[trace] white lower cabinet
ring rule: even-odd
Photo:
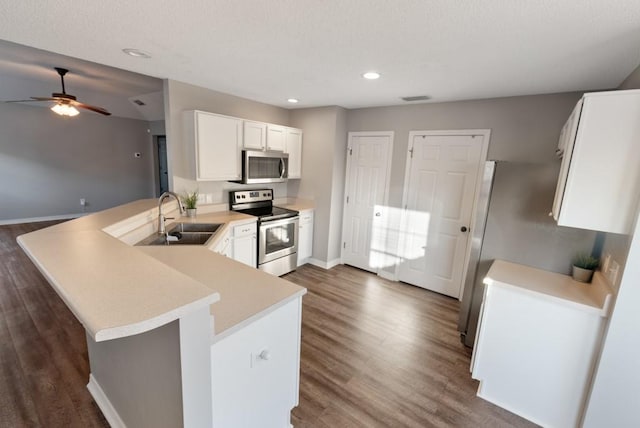
[[[231,232],[227,230],[221,237],[217,245],[212,250],[217,253],[225,256],[231,258],[233,255],[233,247],[231,244],[232,239]]]
[[[213,428],[229,428],[290,428],[290,412],[298,403],[301,307],[301,297],[289,302],[243,328],[213,344],[211,348],[213,417]]]
[[[213,249],[213,251],[252,267],[257,267],[257,227],[256,222],[233,227],[233,229],[227,229],[219,239],[218,243]]]
[[[579,426],[582,411],[592,378],[594,363],[603,333],[605,319],[602,314],[582,309],[578,305],[560,304],[550,298],[537,294],[529,289],[500,285],[486,285],[480,320],[472,362],[472,377],[480,381],[478,396],[544,427],[570,428]],[[592,283],[587,286],[576,283],[575,288],[596,286]],[[524,276],[521,281],[526,284],[532,281]]]
[[[234,227],[233,238],[233,253],[232,258],[249,266],[256,268],[257,266],[257,227],[256,223],[252,223]]]
[[[313,244],[314,210],[302,210],[299,214],[300,219],[299,224],[298,251],[297,265],[300,266],[306,263],[308,259],[312,257]]]

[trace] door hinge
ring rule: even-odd
[[[413,154],[414,150],[413,147],[409,149],[410,157],[411,158],[413,158]]]
[[[349,196],[347,196],[346,198],[346,202],[348,205],[349,201]]]
[[[352,148],[348,148],[349,152],[350,157],[352,154]]]
[[[346,242],[343,242],[343,249],[346,249]]]

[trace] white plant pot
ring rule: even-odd
[[[186,209],[187,215],[187,217],[194,218],[196,217],[197,208],[192,208],[194,209]]]
[[[575,266],[573,266],[572,275],[573,279],[577,281],[586,283],[590,283],[594,272],[594,270],[585,269]]]

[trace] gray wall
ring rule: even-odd
[[[390,195],[389,202],[391,206],[400,207],[402,198],[409,130],[491,129],[491,138],[488,159],[535,163],[554,163],[559,171],[560,161],[554,156],[560,130],[581,94],[576,92],[559,94],[516,97],[482,100],[359,109],[349,111],[347,125],[348,131],[395,131],[394,145],[390,183]]]
[[[170,182],[170,189],[179,192],[191,191],[197,188],[201,194],[206,193],[212,194],[214,203],[227,202],[227,189],[243,188],[247,186],[225,182],[199,182],[189,179],[188,160],[185,156],[185,144],[183,124],[183,112],[189,110],[199,110],[247,119],[283,125],[289,125],[289,110],[184,83],[172,80],[164,80],[165,122],[167,140]],[[277,198],[287,196],[287,184],[266,185],[274,189]]]
[[[298,181],[290,181],[288,187],[289,195],[307,199],[311,199],[315,202],[313,258],[324,262],[333,261],[336,257],[336,247],[341,239],[342,196],[344,189],[344,173],[346,142],[345,119],[346,111],[339,107],[320,107],[322,108],[299,109],[291,111],[291,125],[303,129],[302,179]]]
[[[149,122],[112,116],[107,117],[83,111],[79,116],[66,119],[54,114],[47,108],[15,104],[0,103],[0,221],[65,215],[83,212],[79,202],[80,198],[86,198],[88,204],[86,211],[98,211],[134,200],[153,196],[153,155],[150,135],[147,131]],[[134,158],[134,152],[142,152],[142,158]]]
[[[346,174],[346,152],[348,140],[347,135],[347,110],[340,108],[336,108],[336,121],[334,145],[332,183],[332,195],[331,200],[329,238],[328,246],[327,261],[332,261],[340,258],[341,254],[342,232],[342,222],[344,203],[345,180]]]

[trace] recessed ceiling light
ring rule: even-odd
[[[128,55],[138,58],[143,58],[148,59],[146,58],[151,58],[151,55],[138,49],[128,48],[122,49],[122,51]]]
[[[290,103],[293,103],[294,104],[299,102],[299,100],[295,98],[289,98],[286,100]]]
[[[367,72],[362,75],[365,79],[374,80],[380,78],[380,74],[376,72],[372,71],[368,72]]]

